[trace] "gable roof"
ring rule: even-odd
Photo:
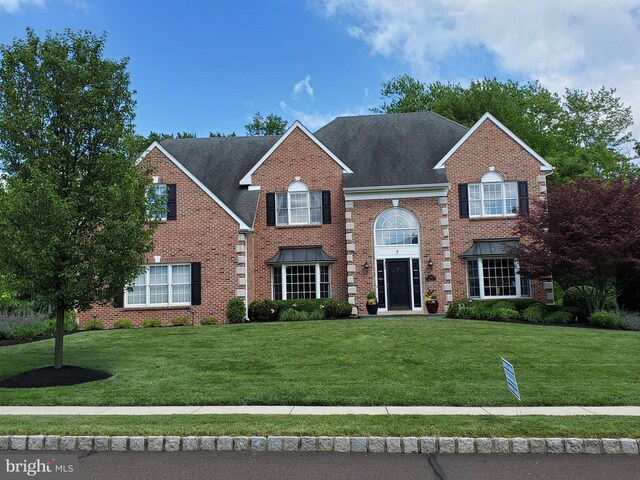
[[[253,166],[242,178],[239,183],[242,185],[251,185],[251,176],[266,160],[286,139],[297,127],[323,150],[327,154],[342,168],[344,173],[352,173],[351,169],[346,165],[330,150],[324,145],[308,130],[298,121],[295,121],[289,128],[276,142]]]
[[[433,168],[438,162],[467,132],[467,128],[432,112],[415,112],[394,114],[339,117],[317,131],[315,135],[321,141],[353,170],[354,174],[345,174],[345,188],[411,185],[447,184],[446,171]]]
[[[190,173],[194,177],[211,192],[215,192],[218,199],[237,217],[249,228],[253,223],[260,191],[239,187],[239,181],[244,175],[278,140],[281,136],[256,136],[254,137],[230,137],[169,139],[162,142],[161,147],[175,160],[184,166]]]
[[[537,153],[503,124],[488,112],[483,115],[453,147],[442,158],[434,167],[434,169],[444,169],[444,164],[457,150],[486,120],[490,120],[493,123],[521,146],[526,151],[542,164],[539,170],[548,171],[552,171],[553,167]]]

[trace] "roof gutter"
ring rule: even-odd
[[[363,200],[386,199],[411,198],[434,197],[447,196],[451,186],[449,183],[440,183],[436,184],[393,185],[385,186],[353,187],[347,187],[343,189],[346,200]]]

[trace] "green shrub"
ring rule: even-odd
[[[544,321],[547,323],[568,323],[572,321],[574,317],[573,314],[567,311],[556,311],[550,313],[545,317]]]
[[[200,325],[213,325],[217,324],[217,320],[215,317],[211,316],[206,316],[202,318],[200,322]]]
[[[227,303],[226,312],[227,320],[231,323],[241,323],[246,321],[246,314],[245,303],[244,298],[240,297],[234,297]]]
[[[491,319],[492,315],[492,309],[491,305],[483,302],[478,301],[473,303],[467,307],[463,309],[463,315],[466,315],[465,319],[466,318],[483,320],[486,319]]]
[[[572,317],[571,321],[575,322],[577,321],[581,311],[580,308],[563,306],[562,311],[564,311],[570,313]]]
[[[578,317],[580,321],[586,321],[589,314],[589,308],[581,290],[584,288],[588,294],[592,294],[594,290],[593,287],[586,286],[584,287],[570,287],[565,291],[563,299],[563,307],[573,307],[579,309]],[[606,309],[611,310],[617,308],[616,298],[613,294],[606,299]]]
[[[158,318],[148,318],[150,319],[145,319],[143,322],[143,326],[144,328],[148,328],[161,327],[162,323],[160,319]]]
[[[518,311],[514,309],[516,308],[496,307],[494,306],[490,311],[490,320],[504,321],[514,319],[518,319],[519,315]]]
[[[511,301],[514,304],[515,308],[518,312],[522,312],[527,308],[532,305],[540,303],[538,301],[531,299],[515,299]]]
[[[319,309],[324,310],[326,318],[339,319],[350,318],[352,310],[352,306],[348,302],[348,301],[336,299],[322,299],[325,300],[319,304]]]
[[[278,320],[278,311],[279,307],[275,301],[269,300],[265,300],[263,301],[252,301],[249,307],[249,319],[253,322],[272,322]]]
[[[522,313],[522,318],[527,321],[534,323],[543,323],[547,315],[547,312],[544,304],[540,303],[534,303],[525,309]]]
[[[308,320],[322,320],[326,318],[325,310],[321,309],[317,309],[319,310],[315,310],[308,314]]]
[[[448,318],[465,318],[461,315],[461,311],[472,304],[472,300],[467,298],[457,300],[450,304],[445,315]]]
[[[622,328],[629,330],[636,330],[636,331],[640,330],[640,312],[627,311],[623,310],[619,312],[619,315]]]
[[[123,318],[115,320],[114,324],[114,328],[117,329],[130,329],[134,327],[134,324],[132,320],[126,318]]]
[[[491,305],[493,309],[504,308],[506,309],[517,310],[515,305],[513,301],[509,300],[500,300],[493,302]]]
[[[186,326],[190,324],[190,319],[186,316],[178,316],[171,319],[171,322],[173,326]]]
[[[593,313],[589,318],[589,323],[599,326],[609,328],[622,328],[623,324],[620,317],[616,312],[600,310]]]
[[[304,321],[309,319],[309,314],[304,311],[298,311],[292,308],[290,308],[281,312],[279,317],[280,321],[286,322],[297,321]]]
[[[558,283],[554,281],[553,284],[554,301],[559,305],[563,305],[563,300],[565,292],[561,285]]]
[[[93,319],[86,322],[84,328],[85,331],[100,330],[104,329],[104,326],[102,321],[97,319],[93,320]]]

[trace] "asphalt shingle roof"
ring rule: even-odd
[[[457,142],[469,129],[432,112],[416,112],[382,115],[374,115],[337,118],[316,132],[315,136],[339,158],[353,170],[354,174],[345,174],[345,187],[357,187],[411,185],[447,183],[447,178],[444,169],[433,170],[434,166]]]

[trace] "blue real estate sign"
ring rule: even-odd
[[[506,378],[508,388],[511,392],[519,401],[521,400],[517,383],[515,372],[513,365],[503,358],[501,358]]]

